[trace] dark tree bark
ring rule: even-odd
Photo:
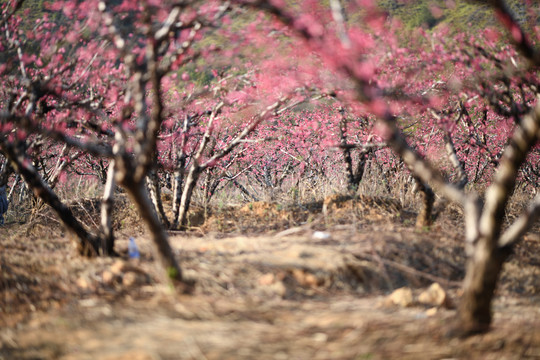
[[[17,151],[14,145],[4,143],[1,147],[14,168],[23,178],[32,190],[35,196],[53,209],[69,231],[73,233],[77,243],[77,247],[80,254],[89,257],[99,255],[100,239],[89,232],[78,220],[71,211],[58,197],[43,180],[34,167],[32,166],[30,161]]]
[[[419,179],[415,178],[418,189],[420,193],[421,199],[421,207],[418,213],[416,223],[416,229],[421,229],[432,225],[432,213],[435,196],[433,191],[430,186],[424,183]]]
[[[485,203],[478,224],[478,237],[474,245],[474,250],[467,264],[467,271],[463,287],[464,292],[459,306],[457,323],[454,332],[460,335],[465,335],[489,329],[492,317],[491,310],[491,305],[501,269],[511,249],[511,243],[499,245],[505,209],[511,194],[515,186],[519,168],[525,160],[529,151],[536,143],[540,134],[540,105],[537,105],[533,112],[523,117],[521,123],[517,126],[509,145],[505,150],[493,183],[486,192]]]
[[[176,261],[174,252],[169,243],[167,233],[153,209],[153,205],[148,196],[143,182],[133,183],[124,185],[134,202],[140,215],[144,220],[148,227],[150,232],[151,238],[156,247],[156,254],[166,273],[167,278],[171,280],[177,285],[181,285],[182,277],[182,271],[177,261]]]

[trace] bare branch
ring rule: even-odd
[[[278,109],[285,99],[280,99],[273,104],[269,105],[251,121],[251,123],[246,126],[226,147],[206,161],[206,162],[200,165],[202,171],[203,170],[212,165],[218,160],[224,157],[243,141],[243,139],[253,131],[266,117],[279,111]]]
[[[99,239],[86,230],[82,223],[74,216],[72,212],[58,197],[51,188],[47,185],[29,159],[19,152],[14,144],[9,144],[4,142],[0,144],[4,152],[16,170],[24,179],[37,197],[52,208],[68,229],[76,235],[80,253],[87,256],[94,256],[98,254],[99,244]]]
[[[155,32],[154,39],[155,37],[156,42],[160,43],[165,40],[171,31],[172,28],[176,21],[176,20],[180,14],[180,6],[176,5],[178,6],[174,6],[169,15],[159,30]]]
[[[495,175],[493,183],[487,190],[486,195],[486,203],[480,220],[479,227],[480,233],[485,236],[497,239],[501,230],[502,222],[504,215],[504,210],[516,182],[518,171],[520,167],[526,159],[528,153],[538,140],[538,134],[540,127],[540,104],[537,104],[534,110],[530,113],[522,118],[521,122],[516,128],[509,144],[503,153],[497,173]]]
[[[466,194],[459,188],[453,184],[449,184],[443,176],[437,171],[424,159],[408,145],[403,135],[396,126],[394,117],[386,116],[381,120],[386,124],[389,131],[388,142],[391,148],[400,156],[411,171],[424,183],[431,184],[440,191],[442,195],[453,201],[463,205],[467,203],[468,199]]]
[[[78,158],[83,155],[83,152],[76,152],[67,159],[63,158],[68,154],[68,149],[67,144],[65,144],[59,157],[53,173],[49,181],[49,186],[54,189],[59,179],[61,174],[69,164]]]
[[[66,144],[70,147],[77,148],[92,155],[109,158],[113,157],[112,147],[109,143],[101,141],[86,141],[78,139],[74,137],[68,136],[61,131],[39,129],[39,133],[44,136],[54,140],[57,140]],[[12,121],[25,130],[32,132],[36,132],[36,126],[30,118],[26,116],[21,116],[10,114],[6,112],[0,112],[0,122]]]
[[[540,217],[540,193],[535,196],[535,197],[525,212],[503,233],[499,239],[498,246],[500,248],[508,247],[520,241],[522,237],[533,225]]]
[[[462,190],[468,182],[467,176],[465,172],[463,162],[459,160],[452,138],[450,131],[445,130],[444,141],[445,139],[445,148],[447,152],[448,157],[452,165],[458,174],[456,186]],[[460,108],[458,116],[455,121],[457,124],[462,117],[465,113],[464,105],[460,103]],[[440,122],[441,118],[435,111],[431,110],[432,115]]]

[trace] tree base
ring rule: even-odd
[[[491,324],[489,323],[474,321],[465,321],[458,318],[451,324],[449,330],[445,334],[445,338],[459,338],[461,339],[476,335],[481,334],[488,332],[491,328]]]

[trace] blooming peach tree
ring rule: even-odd
[[[505,44],[495,30],[486,31],[484,39],[470,36],[457,43],[449,33],[431,36],[419,29],[414,37],[401,39],[395,21],[387,21],[374,2],[368,0],[349,3],[347,10],[336,0],[330,10],[315,1],[305,1],[299,10],[280,0],[271,1],[239,1],[242,5],[266,12],[296,37],[295,43],[307,45],[336,78],[314,78],[314,82],[328,84],[340,82],[338,97],[356,114],[368,114],[377,121],[378,133],[400,157],[415,177],[426,187],[433,186],[437,193],[464,207],[465,245],[469,259],[454,334],[464,335],[487,330],[491,322],[491,303],[502,266],[512,247],[532,225],[540,213],[540,195],[535,195],[525,213],[507,228],[503,228],[504,213],[511,194],[521,177],[528,176],[537,161],[540,130],[540,108],[537,102],[538,81],[536,71],[540,61],[540,52],[533,47],[537,35],[528,36],[502,0],[489,2],[510,34],[510,43]],[[465,186],[469,180],[485,176],[489,185],[483,197]],[[449,155],[454,174],[450,177],[440,162],[444,147]],[[344,14],[363,14],[354,21],[346,22]],[[426,38],[429,42],[421,44],[421,38]],[[406,40],[410,43],[408,48],[403,46]]]
[[[148,227],[157,253],[170,278],[182,281],[181,269],[168,242],[166,228],[184,229],[194,189],[204,173],[206,197],[212,196],[222,180],[236,181],[244,174],[269,188],[277,188],[293,173],[323,178],[338,155],[344,160],[348,191],[355,192],[363,178],[365,163],[373,156],[389,171],[409,171],[424,194],[421,225],[430,223],[434,192],[464,207],[465,247],[469,256],[463,294],[455,328],[460,335],[486,330],[491,322],[491,303],[501,268],[511,248],[536,221],[540,208],[540,194],[531,200],[529,209],[506,229],[501,225],[511,192],[520,184],[536,192],[538,182],[540,110],[537,105],[539,52],[535,48],[536,34],[528,36],[502,1],[489,1],[510,34],[510,43],[495,30],[486,30],[479,36],[451,33],[449,29],[405,31],[396,19],[390,19],[370,0],[349,1],[346,7],[338,0],[329,3],[307,0],[295,5],[281,0],[191,1],[52,1],[41,18],[29,22],[23,11],[23,1],[11,0],[0,5],[0,150],[38,199],[51,207],[76,236],[81,253],[90,255],[114,253],[114,235],[110,224],[113,194],[117,184],[127,191]],[[88,167],[98,171],[104,186],[101,229],[93,232],[80,222],[53,189],[68,170],[85,174]],[[164,187],[171,188],[172,212],[166,213],[161,200]],[[475,183],[488,185],[484,196],[475,192]],[[385,147],[391,148],[405,167],[399,165]],[[310,106],[300,112],[295,106],[310,101]],[[360,152],[353,162],[352,150]]]

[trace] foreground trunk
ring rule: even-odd
[[[456,331],[458,335],[466,335],[487,330],[491,322],[491,306],[497,282],[504,262],[508,256],[511,249],[511,241],[506,245],[499,245],[505,212],[510,195],[515,187],[518,171],[524,162],[530,149],[536,144],[540,131],[540,105],[537,105],[533,112],[523,117],[522,121],[516,128],[509,144],[505,150],[493,182],[487,190],[485,197],[485,203],[476,227],[476,243],[472,244],[472,250],[467,266],[467,272],[463,287],[463,294],[458,313]],[[514,241],[518,241],[517,236]]]
[[[467,264],[466,273],[463,286],[464,291],[459,306],[456,325],[451,331],[452,335],[459,336],[465,336],[488,331],[492,320],[491,304],[495,293],[496,287],[502,268],[504,262],[508,256],[508,251],[498,248],[493,240],[485,237],[479,239],[474,255],[470,258]]]
[[[126,186],[126,189],[130,194],[133,199],[138,211],[148,227],[151,238],[156,247],[157,256],[163,267],[166,271],[166,276],[174,282],[182,282],[182,274],[181,269],[175,258],[173,251],[169,243],[167,232],[166,232],[153,209],[153,205],[148,197],[143,181],[132,186]]]

